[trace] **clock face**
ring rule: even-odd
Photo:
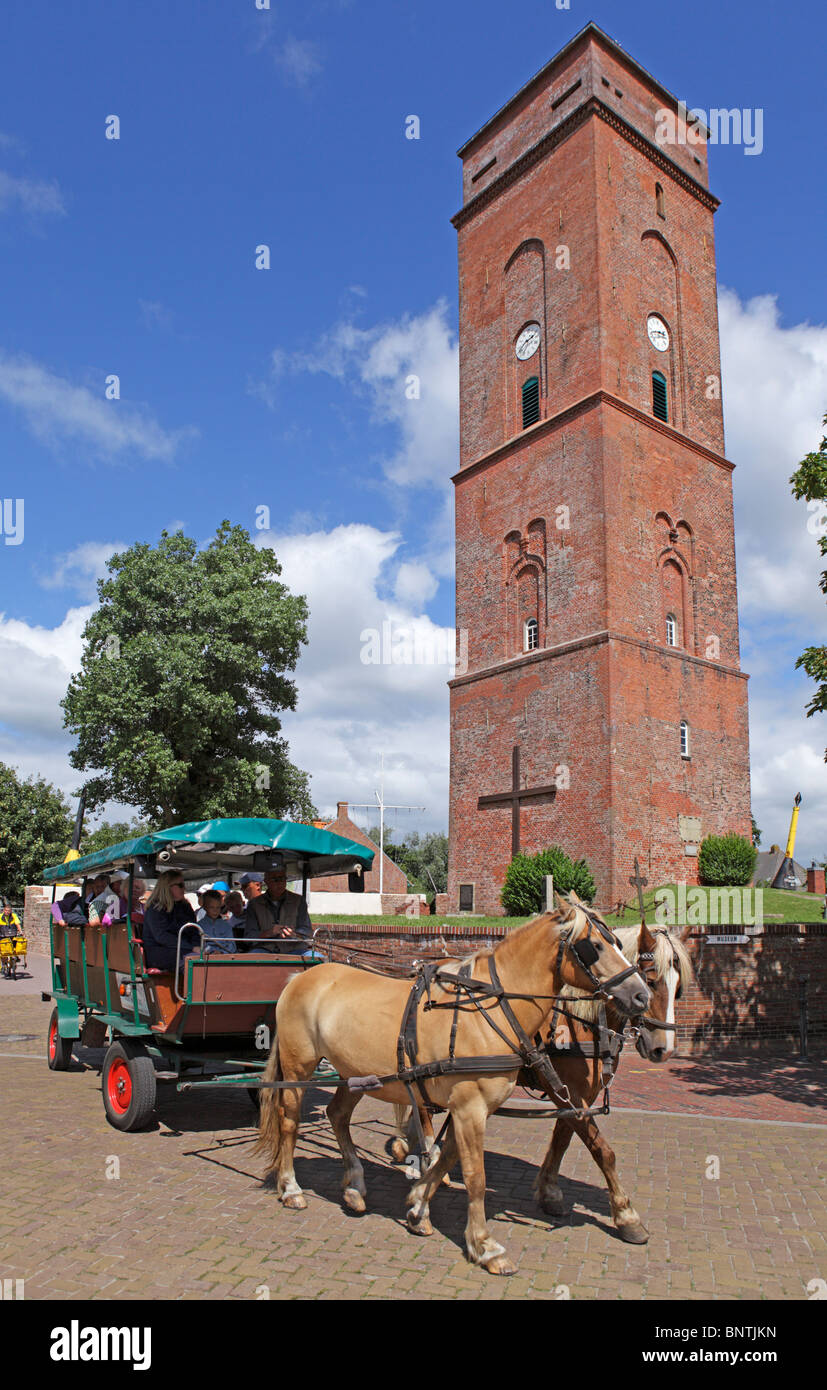
[[[515,350],[517,358],[522,361],[529,359],[539,348],[541,336],[539,324],[533,323],[524,328],[516,341]]]
[[[653,314],[648,316],[647,325],[647,331],[649,339],[655,349],[659,351],[666,351],[670,343],[669,331],[661,318]]]

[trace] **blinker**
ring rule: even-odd
[[[591,940],[585,939],[576,943],[573,949],[578,959],[583,966],[587,968],[593,965],[599,959],[599,953]]]

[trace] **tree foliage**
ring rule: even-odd
[[[507,871],[501,897],[506,914],[512,916],[534,915],[543,909],[545,901],[545,876],[553,875],[555,893],[567,893],[573,890],[584,902],[593,902],[596,889],[592,874],[586,860],[573,861],[560,846],[552,846],[531,856],[521,852],[515,855]]]
[[[60,791],[42,778],[20,779],[13,768],[0,762],[0,895],[20,902],[26,885],[40,882],[43,869],[62,861],[70,847],[74,821],[67,801]]]
[[[418,832],[411,832],[405,840],[395,844],[386,830],[384,848],[387,856],[404,871],[407,878],[410,891],[430,895],[447,892],[448,854],[448,836],[442,832],[431,832],[421,836]],[[378,825],[368,829],[369,837],[378,845],[380,832]]]
[[[822,506],[812,508],[817,530],[821,530],[819,545],[822,556],[827,557],[827,472],[827,434],[822,439],[818,451],[807,454],[790,479],[794,496]],[[816,690],[806,708],[808,717],[818,712],[827,712],[827,645],[807,647],[796,662],[816,684]],[[827,568],[822,572],[819,587],[827,596]],[[827,414],[822,422],[827,428]]]
[[[709,835],[702,840],[698,855],[698,870],[701,883],[710,886],[742,886],[749,883],[754,871],[758,851],[749,840],[736,834],[722,836]]]
[[[152,827],[148,821],[134,819],[128,822],[104,821],[87,833],[82,835],[79,853],[84,856],[148,833]]]
[[[163,533],[157,546],[138,544],[108,560],[110,577],[98,581],[99,607],[86,624],[81,669],[72,679],[63,702],[66,727],[77,737],[72,766],[94,774],[85,782],[90,810],[110,799],[137,807],[142,817],[166,825],[217,816],[270,815],[310,819],[315,815],[305,774],[290,763],[279,714],[296,706],[296,684],[289,678],[306,638],[307,604],[277,579],[282,570],[272,549],[256,549],[245,529],[225,521],[203,550],[181,532]]]

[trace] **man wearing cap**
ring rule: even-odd
[[[259,872],[246,872],[239,877],[239,883],[244,895],[247,905],[263,892],[263,885],[264,875]]]
[[[283,949],[290,950],[289,946],[279,944],[286,939],[312,938],[312,927],[305,899],[299,894],[287,890],[287,877],[285,868],[273,868],[263,875],[266,892],[249,898],[245,914],[243,936],[249,943],[246,950],[278,952]]]

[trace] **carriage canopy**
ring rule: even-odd
[[[44,883],[65,881],[68,873],[75,880],[93,873],[136,865],[136,871],[149,876],[172,869],[195,873],[208,865],[232,871],[267,868],[275,864],[285,867],[288,878],[318,877],[370,870],[375,852],[366,846],[312,826],[270,818],[227,818],[188,823],[156,831],[46,869],[42,875]]]

